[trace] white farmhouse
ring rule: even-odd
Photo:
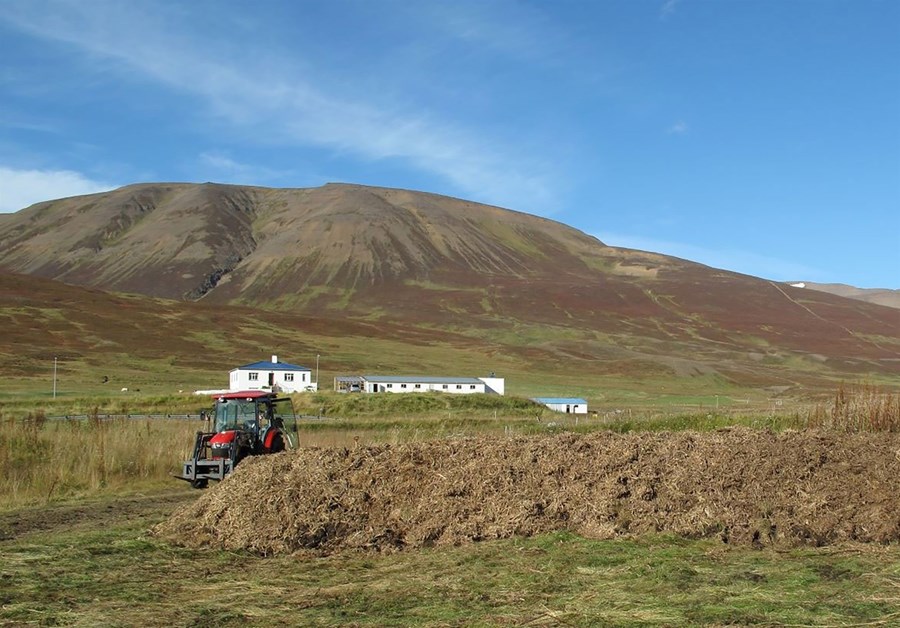
[[[417,392],[424,393],[429,391],[457,394],[485,393],[503,395],[505,386],[504,378],[490,377],[479,378],[467,377],[392,376],[364,375],[358,378],[358,385],[361,392],[371,393],[382,392],[396,393]]]
[[[230,391],[257,390],[275,390],[289,393],[316,390],[318,384],[311,381],[311,369],[279,361],[277,355],[272,355],[271,361],[262,361],[238,367],[230,371],[230,380],[229,387]]]
[[[586,400],[579,398],[562,398],[540,397],[538,398],[532,398],[532,401],[543,405],[554,411],[559,412],[578,414],[587,414],[588,410],[588,404]]]

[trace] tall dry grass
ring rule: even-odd
[[[805,427],[845,432],[900,432],[900,396],[893,393],[883,391],[875,386],[863,385],[847,388],[841,383],[830,404],[819,404],[809,411],[805,419]]]
[[[0,508],[47,502],[61,498],[79,496],[107,490],[142,489],[174,482],[170,474],[177,471],[183,456],[188,453],[198,426],[195,422],[172,420],[111,420],[99,419],[96,412],[86,420],[47,420],[42,412],[34,412],[20,420],[9,418],[0,420]]]

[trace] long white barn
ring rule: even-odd
[[[505,382],[503,378],[491,377],[478,378],[472,377],[393,376],[371,375],[335,378],[335,390],[343,390],[352,392],[379,393],[385,392],[389,393],[438,392],[457,394],[469,394],[482,393],[503,395],[505,391]]]

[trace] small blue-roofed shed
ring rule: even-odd
[[[557,412],[577,414],[587,414],[588,410],[588,405],[587,401],[581,398],[537,397],[539,398],[532,398],[532,401],[544,405],[550,409]]]

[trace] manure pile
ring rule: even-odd
[[[156,527],[153,533],[181,545],[243,549],[265,554],[299,552],[326,554],[349,549],[387,551],[538,534],[563,529],[593,538],[661,532],[693,537],[708,537],[743,545],[819,545],[849,540],[884,543],[900,541],[900,434],[837,435],[814,432],[775,433],[736,428],[710,433],[565,434],[537,437],[503,438],[485,437],[342,449],[308,449],[246,460],[234,474]]]

